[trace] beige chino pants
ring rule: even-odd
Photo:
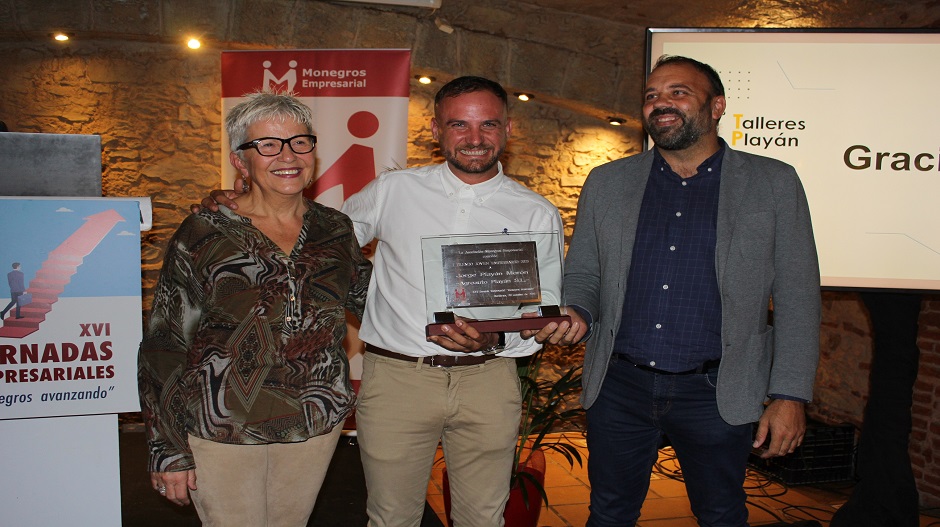
[[[521,410],[520,384],[514,359],[496,358],[479,365],[442,368],[383,357],[366,352],[357,417],[358,436],[368,492],[367,507],[370,527],[419,527],[422,517],[431,470],[438,444],[442,444],[451,490],[454,527],[502,527],[503,512],[509,493],[509,484]]]
[[[214,442],[190,436],[189,441],[196,466],[197,490],[191,492],[192,500],[204,527],[306,527],[343,427],[338,425],[329,433],[298,443],[275,443],[264,445],[235,445]]]

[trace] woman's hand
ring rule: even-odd
[[[180,506],[188,505],[190,503],[189,490],[197,490],[195,469],[175,472],[150,472],[152,486],[156,491],[165,497],[171,502]]]

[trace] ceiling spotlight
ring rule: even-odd
[[[419,83],[424,84],[426,85],[431,83],[435,80],[433,77],[426,75],[418,75],[414,77],[418,80]]]
[[[193,37],[194,38],[190,38],[187,42],[187,47],[194,50],[200,48],[202,44],[201,45],[201,41],[197,38]]]
[[[617,117],[608,117],[608,121],[611,126],[620,126],[624,124],[625,124],[625,120],[621,118]]]
[[[534,95],[528,93],[518,92],[514,94],[519,100],[524,101],[528,101],[534,98]]]
[[[52,38],[55,40],[59,42],[63,42],[67,41],[71,38],[70,37],[67,33],[63,32],[57,32],[52,34]]]

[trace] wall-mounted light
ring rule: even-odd
[[[518,92],[514,94],[519,100],[524,101],[528,101],[536,97],[533,94],[521,92]]]
[[[621,118],[617,117],[608,117],[608,123],[612,126],[620,126],[624,124],[625,124],[625,120]]]
[[[197,37],[192,37],[188,39],[186,44],[188,48],[195,50],[200,48],[202,44],[200,40],[201,39],[195,38]]]
[[[54,40],[60,42],[65,42],[69,40],[70,40],[70,35],[64,32],[56,32],[51,35]]]
[[[445,33],[450,34],[454,32],[453,26],[445,19],[441,17],[435,17],[434,22],[437,28],[441,31]]]
[[[417,75],[416,74],[415,79],[417,79],[419,83],[427,85],[435,81],[435,78],[427,75]]]

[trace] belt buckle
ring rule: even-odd
[[[436,364],[435,362],[437,357],[437,355],[431,355],[428,360],[428,364],[433,367],[443,368],[444,366],[440,364]]]

